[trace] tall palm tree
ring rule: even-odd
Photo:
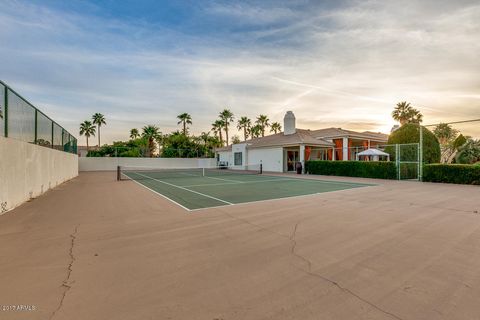
[[[89,137],[94,136],[95,136],[96,127],[93,125],[91,121],[85,120],[84,122],[80,124],[80,130],[79,134],[82,135],[86,136],[87,152],[89,149]]]
[[[251,120],[247,117],[244,116],[240,118],[237,123],[237,129],[239,130],[243,130],[244,136],[244,140],[245,142],[248,138],[248,133],[249,129],[251,126]]]
[[[155,141],[161,137],[161,132],[160,132],[158,127],[153,125],[147,125],[149,126],[144,126],[142,130],[142,136],[148,140],[149,157],[153,157],[153,152],[156,150]]]
[[[401,125],[403,125],[407,123],[418,123],[422,122],[423,115],[420,112],[420,111],[414,108],[408,103],[405,101],[398,103],[397,104],[392,113],[392,118],[397,121],[399,121]]]
[[[439,123],[441,124],[437,125],[433,131],[434,134],[438,139],[441,145],[446,145],[450,142],[454,140],[455,140],[458,135],[458,130],[454,129],[451,125],[444,123]]]
[[[412,109],[410,115],[410,119],[407,121],[410,123],[417,123],[417,124],[422,122],[423,120],[423,116],[420,111],[416,109]]]
[[[134,140],[140,137],[140,135],[138,129],[134,128],[130,130],[130,137],[133,141]]]
[[[179,120],[177,124],[183,124],[183,134],[186,135],[187,135],[187,124],[192,124],[192,119],[190,114],[186,113],[183,113],[177,116],[177,117],[180,121]]]
[[[92,116],[93,124],[96,125],[97,125],[98,131],[98,147],[100,147],[100,128],[102,125],[106,125],[106,120],[104,116],[100,113],[96,113]]]
[[[259,115],[256,120],[256,124],[261,128],[261,133],[262,137],[264,137],[266,128],[270,125],[269,123],[269,119],[267,115]]]
[[[249,133],[252,137],[252,138],[256,138],[260,137],[260,136],[262,132],[262,127],[260,125],[256,124],[250,128]]]
[[[270,128],[270,132],[275,132],[273,133],[277,134],[277,132],[281,132],[282,128],[280,123],[279,122],[276,122],[272,123]]]
[[[223,145],[223,141],[222,130],[224,127],[224,121],[219,119],[212,123],[212,130],[219,139],[220,140],[220,144]]]
[[[230,144],[229,143],[228,128],[231,122],[232,123],[234,119],[234,116],[232,112],[228,109],[224,109],[219,115],[220,119],[223,121],[226,138],[226,145]]]

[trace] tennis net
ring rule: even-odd
[[[175,179],[210,177],[226,176],[247,175],[254,175],[262,173],[262,164],[254,164],[256,165],[234,166],[199,167],[189,168],[167,168],[145,167],[123,166],[117,166],[117,181],[126,180],[152,180]]]

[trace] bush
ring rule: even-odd
[[[423,174],[423,181],[430,182],[456,183],[457,184],[467,184],[480,185],[480,166],[474,165],[450,164],[428,164],[424,165]]]
[[[368,178],[391,179],[397,179],[397,173],[395,163],[391,162],[374,162],[352,161],[322,161],[316,160],[314,161],[306,161],[305,166],[306,172],[311,174],[328,175],[340,176],[361,177]]]
[[[424,163],[436,163],[440,162],[441,153],[440,150],[440,145],[438,140],[433,133],[424,127],[422,127],[423,131],[423,159]],[[408,123],[390,134],[388,141],[388,144],[400,144],[419,143],[419,126],[416,124]],[[417,157],[417,148],[403,148],[401,152],[401,161],[416,161]],[[391,160],[395,162],[395,149],[392,145],[384,150],[391,155]]]

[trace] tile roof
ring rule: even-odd
[[[316,130],[312,130],[312,135],[317,138],[330,138],[342,136],[349,136],[367,139],[373,139],[387,142],[388,136],[387,134],[371,132],[370,131],[358,132],[355,131],[331,127],[333,128],[328,128]]]
[[[296,133],[290,135],[286,135],[282,132],[262,137],[251,139],[241,143],[247,143],[247,149],[256,148],[260,148],[280,146],[293,146],[303,144],[312,146],[331,147],[335,145],[331,142],[324,139],[328,139],[338,137],[345,137],[345,136],[382,141],[388,141],[388,135],[381,133],[376,133],[367,131],[363,132],[358,132],[334,127],[324,129],[314,130],[296,129]],[[217,151],[232,151],[232,145],[215,149]]]

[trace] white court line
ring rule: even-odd
[[[192,187],[211,186],[231,185],[238,184],[251,184],[267,182],[284,181],[292,181],[292,179],[267,179],[269,180],[255,181],[246,181],[231,183],[223,183],[207,184],[187,185],[183,187]]]
[[[145,188],[154,193],[161,196],[162,197],[179,206],[184,209],[188,211],[192,211],[192,209],[190,209],[169,198],[166,196],[154,190],[139,182],[129,177],[129,181],[130,180]]]
[[[288,199],[297,198],[310,197],[323,194],[325,193],[336,192],[345,192],[350,191],[353,189],[368,187],[375,187],[379,185],[363,185],[365,186],[361,186],[344,189],[338,190],[333,190],[327,191],[308,194],[298,195],[287,196],[268,199],[261,200],[257,200],[245,202],[242,202],[234,204],[236,206],[247,205],[252,204],[256,204],[264,202],[270,202]],[[222,208],[227,207],[227,205],[222,205],[218,206],[212,207],[207,207],[192,209],[189,211],[198,211],[211,209]]]
[[[181,189],[187,191],[200,195],[205,197],[210,198],[217,201],[225,203],[229,205],[233,205],[233,203],[211,196],[192,190],[176,185],[157,179],[138,173],[135,174],[137,174],[144,177],[148,179],[154,180],[167,185]]]
[[[220,180],[224,181],[228,181],[238,183],[244,183],[244,182],[236,180],[225,179],[221,178],[208,176],[204,176],[204,177],[212,179]]]

